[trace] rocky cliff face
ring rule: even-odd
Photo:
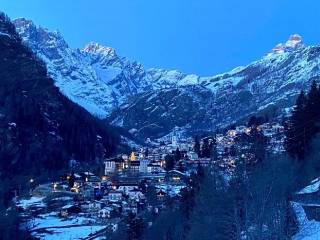
[[[103,118],[107,117],[114,124],[119,125],[142,137],[150,136],[159,137],[168,133],[176,126],[180,127],[187,132],[211,130],[238,122],[253,114],[267,115],[273,117],[283,113],[293,105],[297,93],[310,85],[311,80],[319,76],[320,46],[304,46],[302,39],[298,34],[292,35],[286,43],[277,45],[272,51],[261,59],[244,67],[239,67],[229,72],[211,77],[200,77],[196,75],[187,75],[176,70],[146,69],[140,64],[118,56],[114,49],[90,42],[83,50],[71,49],[58,32],[51,32],[41,27],[37,27],[31,22],[25,19],[19,19],[14,21],[18,31],[28,45],[47,62],[50,75],[55,79],[55,83],[65,95],[85,108],[93,114]]]

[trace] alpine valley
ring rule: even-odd
[[[320,46],[305,46],[301,37],[297,34],[292,35],[286,43],[277,45],[274,49],[260,59],[244,67],[238,67],[231,71],[216,76],[206,77],[185,74],[177,70],[151,69],[146,69],[139,63],[118,55],[114,49],[94,42],[89,43],[82,49],[72,49],[58,31],[52,32],[45,28],[36,26],[32,21],[22,18],[13,21],[24,42],[47,64],[48,72],[54,80],[56,85],[64,95],[87,110],[92,114],[102,119],[106,119],[114,125],[122,127],[138,137],[144,138],[148,137],[155,138],[163,137],[178,128],[180,132],[189,135],[216,129],[243,122],[253,115],[274,118],[284,116],[293,105],[300,90],[309,88],[312,80],[319,76],[320,52]]]

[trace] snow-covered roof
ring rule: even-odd
[[[319,191],[320,185],[320,178],[317,178],[312,181],[311,180],[311,184],[307,186],[295,194],[307,194],[314,193],[318,191]]]

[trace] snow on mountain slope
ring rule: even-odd
[[[192,134],[198,131],[206,131],[224,127],[241,121],[254,114],[259,114],[271,118],[284,114],[284,110],[294,104],[296,96],[301,90],[309,87],[312,79],[318,80],[320,73],[319,69],[320,59],[320,46],[306,47],[299,44],[294,45],[290,43],[291,48],[286,48],[280,53],[269,54],[261,59],[245,67],[241,67],[227,73],[212,77],[189,78],[188,84],[181,84],[183,78],[177,78],[177,82],[169,89],[160,89],[139,95],[137,99],[123,105],[111,118],[115,123],[120,122],[124,128],[135,130],[138,135],[160,137],[169,132],[176,126],[188,128]]]
[[[51,32],[41,27],[36,27],[31,21],[24,19],[18,19],[14,21],[18,31],[26,43],[38,54],[42,57],[48,66],[49,73],[55,80],[56,84],[65,95],[85,108],[93,114],[102,118],[106,117],[115,124],[123,127],[143,137],[148,136],[160,137],[168,133],[176,126],[186,128],[193,132],[212,130],[235,123],[257,113],[271,117],[277,116],[282,113],[284,109],[292,106],[296,96],[299,91],[308,87],[312,79],[319,76],[320,46],[305,47],[301,37],[296,34],[292,35],[286,43],[278,45],[268,54],[261,59],[244,67],[239,67],[229,72],[211,77],[200,77],[196,75],[188,75],[176,70],[152,69],[145,69],[140,63],[130,61],[126,58],[118,56],[114,49],[95,43],[90,43],[82,50],[70,48],[58,32]]]
[[[188,78],[190,77],[177,71],[170,71],[153,69],[146,71],[140,63],[130,61],[126,58],[118,56],[115,49],[92,42],[86,45],[83,50],[75,49],[70,48],[58,31],[52,32],[47,29],[36,26],[32,21],[22,18],[13,20],[17,30],[27,45],[44,60],[47,65],[49,74],[54,78],[56,86],[60,88],[61,92],[96,116],[104,118],[123,103],[132,95],[154,89],[176,86],[177,80],[181,79],[184,84],[189,84]]]

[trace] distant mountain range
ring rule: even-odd
[[[296,34],[291,36],[285,44],[279,44],[261,59],[243,67],[239,67],[229,72],[211,77],[202,77],[195,75],[188,75],[176,70],[146,69],[138,62],[131,62],[127,58],[118,56],[114,49],[95,43],[90,43],[81,50],[70,48],[59,32],[52,32],[44,28],[36,26],[32,21],[21,18],[13,21],[17,30],[25,43],[46,62],[50,74],[63,94],[86,109],[95,116],[108,119],[111,123],[122,127],[139,137],[147,137],[158,138],[170,133],[175,127],[179,127],[182,132],[189,134],[221,128],[244,120],[253,115],[264,115],[272,118],[286,113],[292,106],[299,91],[309,87],[311,80],[319,77],[320,46],[305,46],[300,36]]]

